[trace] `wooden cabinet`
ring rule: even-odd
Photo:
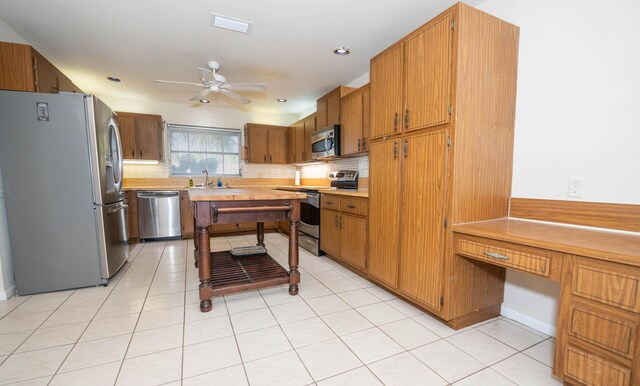
[[[194,238],[194,217],[193,217],[191,201],[189,199],[189,195],[188,191],[180,191],[180,202],[181,222],[181,226],[182,238]]]
[[[453,256],[451,224],[505,217],[508,213],[508,200],[510,195],[519,28],[464,4],[458,3],[371,60],[371,91],[370,200],[369,226],[370,230],[368,273],[371,278],[459,328],[498,314],[502,298],[499,291],[478,291],[473,288],[488,288],[495,283],[495,272]]]
[[[287,163],[299,163],[311,160],[311,135],[315,128],[315,113],[314,113],[294,123],[288,128],[287,135]]]
[[[320,129],[330,125],[340,124],[340,99],[356,89],[350,87],[342,86],[338,86],[338,87],[317,100],[316,117],[316,125],[317,129]]]
[[[125,198],[127,202],[128,206],[128,223],[129,243],[135,243],[139,242],[139,227],[138,223],[137,200],[137,191],[133,190],[128,190],[125,194]]]
[[[454,10],[443,14],[407,37],[401,42],[371,60],[372,108],[372,138],[376,138],[447,123],[451,113],[451,59]]]
[[[4,42],[0,42],[0,89],[10,90],[49,93],[56,93],[60,91],[83,93],[74,83],[32,47],[28,45]]]
[[[341,155],[349,155],[361,153],[367,151],[367,143],[369,139],[370,106],[369,99],[370,101],[369,83],[344,97],[340,101],[341,142]]]
[[[288,162],[287,157],[287,146],[288,128],[283,126],[274,126],[250,123],[245,124],[245,134],[246,157],[248,163],[262,163],[285,164]]]
[[[565,255],[561,294],[561,301],[555,357],[554,374],[572,383],[595,385],[635,385],[640,383],[640,358],[638,358],[639,343],[638,328],[640,324],[640,268],[634,267],[571,255]]]
[[[320,217],[321,231],[321,249],[326,253],[349,265],[361,270],[366,269],[367,259],[367,221],[368,201],[364,198],[343,197],[322,193]]]
[[[156,160],[160,161],[164,161],[163,154],[163,124],[162,117],[158,115],[131,113],[127,112],[116,112],[118,119],[123,151],[124,159]]]

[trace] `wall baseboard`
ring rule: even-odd
[[[501,306],[501,315],[518,322],[524,325],[551,336],[554,337],[556,336],[556,326],[548,324],[533,318],[530,316],[519,312],[504,306]]]
[[[2,291],[0,291],[0,300],[7,300],[12,297],[16,294],[16,289],[15,285],[12,285],[12,286]]]

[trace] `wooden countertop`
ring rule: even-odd
[[[303,199],[307,197],[306,193],[276,190],[264,188],[211,188],[209,189],[197,188],[188,189],[190,201],[236,201],[259,200],[295,199]]]
[[[603,229],[604,228],[595,229],[557,223],[543,222],[510,218],[477,222],[455,225],[451,228],[454,232],[502,241],[510,242],[605,260],[640,266],[640,234]]]

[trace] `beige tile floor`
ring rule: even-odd
[[[133,248],[130,261],[110,282],[108,286],[12,298],[0,303],[0,384],[29,385],[348,385],[557,385],[562,383],[550,375],[554,343],[552,338],[508,319],[500,317],[465,329],[454,331],[425,313],[324,257],[317,258],[301,250],[300,263],[302,278],[299,296],[289,296],[286,286],[251,291],[215,298],[213,312],[201,313],[199,309],[197,272],[193,265],[191,240],[139,244]],[[287,239],[280,234],[266,234],[266,243],[271,255],[286,267]],[[254,244],[254,236],[235,236],[212,239],[213,250]]]

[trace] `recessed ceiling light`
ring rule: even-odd
[[[212,13],[210,13],[210,26],[248,34],[251,30],[253,23],[251,22]]]
[[[287,100],[283,98],[278,98],[277,101],[282,103],[287,102]]]
[[[118,83],[121,82],[121,79],[118,78],[113,76],[110,76],[106,78],[109,79],[107,80]]]
[[[333,51],[334,54],[341,56],[349,55],[350,53],[350,49],[346,47],[341,47],[334,50]]]
[[[206,103],[204,104],[209,103],[211,102],[207,99],[200,99],[201,104],[202,103]]]

